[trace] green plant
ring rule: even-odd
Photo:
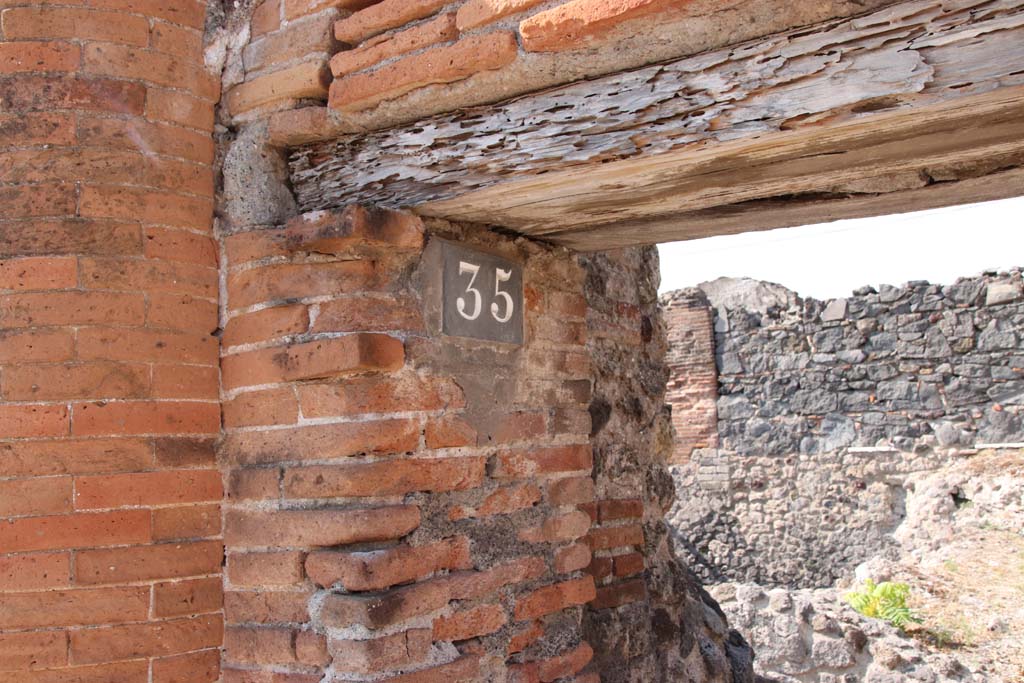
[[[910,623],[921,623],[923,620],[912,612],[906,603],[911,590],[907,584],[885,581],[877,584],[870,578],[864,581],[863,589],[848,592],[845,597],[848,603],[857,611],[865,616],[884,620],[902,630]]]

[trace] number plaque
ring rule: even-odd
[[[507,259],[443,241],[441,248],[442,256],[442,330],[445,334],[507,343],[521,344],[523,339],[523,287],[521,266]]]

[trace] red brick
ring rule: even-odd
[[[80,263],[82,284],[84,288],[110,290],[164,292],[190,295],[210,299],[217,298],[217,271],[213,268],[191,264],[153,259],[131,260],[115,258],[81,258]]]
[[[326,99],[328,95],[331,75],[326,63],[318,59],[268,73],[235,86],[227,94],[228,109],[233,116],[270,104],[283,100],[304,99]]]
[[[32,7],[5,9],[2,14],[2,24],[6,40],[34,38],[67,38],[81,40],[93,40],[142,46],[149,43],[149,23],[145,17],[123,13],[74,8]]]
[[[595,597],[595,588],[593,578],[589,576],[562,582],[543,587],[517,599],[514,612],[516,620],[527,620],[539,617],[577,605],[585,604]]]
[[[589,503],[595,500],[595,490],[594,481],[589,477],[572,477],[555,480],[547,485],[548,502],[553,506],[573,505]]]
[[[218,100],[220,89],[220,79],[207,71],[199,60],[179,58],[173,55],[128,46],[105,43],[86,44],[83,56],[84,69],[86,73],[119,78],[143,80],[157,85],[189,90],[199,98],[213,102]]]
[[[602,523],[610,521],[625,519],[639,519],[643,517],[643,502],[638,499],[617,499],[615,500],[604,500],[599,502],[598,506],[599,514],[599,518]]]
[[[220,651],[216,649],[210,649],[192,653],[164,658],[154,659],[152,663],[153,674],[151,683],[215,683],[220,677]]]
[[[154,616],[163,618],[208,613],[220,610],[224,603],[221,576],[172,582],[156,583],[153,588],[153,610]]]
[[[617,577],[626,577],[635,575],[643,572],[645,568],[644,556],[640,553],[630,553],[625,555],[621,555],[614,557],[614,575]]]
[[[473,446],[477,444],[477,430],[459,415],[449,414],[439,418],[432,418],[427,421],[425,432],[425,439],[426,447],[430,449],[450,448],[454,447]]]
[[[264,665],[279,666],[297,663],[296,655],[293,644],[295,634],[291,629],[281,628],[269,629],[265,628],[227,627],[224,636],[224,662],[239,665]]]
[[[114,660],[179,654],[220,645],[223,635],[223,619],[218,615],[206,615],[198,617],[84,630],[71,632],[71,658],[74,663],[95,663]]]
[[[250,25],[251,35],[255,38],[267,33],[275,31],[280,27],[282,7],[281,6],[281,0],[265,0],[258,4],[253,12]]]
[[[232,317],[227,323],[222,340],[225,347],[266,341],[283,337],[305,333],[309,327],[309,318],[306,306],[300,305],[290,305],[264,309],[251,313]]]
[[[78,70],[80,62],[80,50],[78,46],[61,42],[23,42],[0,43],[0,74],[7,74],[23,72],[66,72]]]
[[[26,75],[0,80],[0,102],[4,102],[6,111],[48,111],[70,109],[132,115],[141,115],[144,105],[146,88],[142,84],[101,78],[81,78],[73,76],[45,75]]]
[[[21,441],[0,443],[0,476],[13,477],[129,471],[149,468],[153,463],[153,446],[145,441],[136,439],[62,439],[49,441]]]
[[[259,304],[299,298],[342,294],[373,289],[377,278],[373,263],[368,261],[353,260],[329,263],[291,264],[272,265],[229,274],[227,284],[228,307],[233,310]]]
[[[418,88],[434,84],[445,84],[465,79],[479,72],[500,69],[516,60],[518,49],[515,35],[506,31],[464,37],[453,45],[434,48],[422,53],[400,59],[373,71],[351,75],[337,80],[331,85],[330,107],[344,111],[366,109],[386,99],[393,99]]]
[[[88,0],[91,5],[101,8],[127,11],[191,28],[199,30],[203,28],[206,14],[206,4],[198,0],[177,0],[171,4],[164,0]]]
[[[414,419],[392,419],[371,421],[307,426],[266,431],[231,432],[226,435],[220,453],[226,463],[248,465],[307,459],[327,460],[362,454],[409,453],[418,447],[420,434],[419,421]]]
[[[47,290],[72,288],[76,287],[78,279],[76,259],[64,257],[50,258],[46,257],[0,260],[0,290]]]
[[[223,239],[228,263],[233,267],[249,262],[276,256],[288,256],[291,252],[285,246],[283,230],[277,228],[255,230],[230,235]],[[317,110],[321,107],[311,107],[311,109]]]
[[[141,230],[138,224],[74,219],[25,222],[0,222],[0,255],[23,255],[40,254],[50,256],[60,254],[142,254]]]
[[[459,572],[447,575],[443,580],[449,585],[453,599],[462,600],[474,599],[490,595],[504,586],[536,579],[547,573],[547,562],[539,556],[519,558],[483,571]]]
[[[214,155],[214,144],[211,134],[173,125],[147,122],[140,119],[117,119],[82,117],[79,127],[79,135],[83,145],[119,148],[124,146],[124,140],[132,140],[134,145],[151,153],[172,156],[204,164],[212,163]],[[120,209],[121,214],[129,213],[125,205],[130,204],[133,195],[126,190]],[[209,230],[209,223],[200,225],[188,224],[182,227]],[[154,203],[150,211],[155,212],[166,202],[161,198],[161,204]],[[146,220],[137,213],[135,220]],[[171,210],[173,206],[164,208]]]
[[[230,584],[237,587],[250,586],[254,587],[295,585],[301,582],[303,577],[302,561],[303,553],[287,551],[283,552],[247,553],[232,552],[228,555],[227,574]]]
[[[70,582],[70,564],[69,553],[34,554],[25,554],[0,557],[0,591],[24,591],[67,587]]]
[[[208,333],[162,330],[111,328],[87,328],[79,330],[77,342],[79,359],[88,360],[112,360],[154,362],[165,362],[172,360],[183,363],[217,366],[218,360],[218,339]]]
[[[47,330],[16,330],[0,331],[0,363],[7,363],[13,361],[24,363],[69,360],[73,354],[74,337],[72,330],[62,329],[51,329]]]
[[[143,323],[145,315],[145,302],[142,293],[87,292],[67,291],[68,292],[26,293],[0,296],[0,316],[7,327],[38,327],[56,325],[71,325],[110,324],[139,325]]]
[[[149,586],[131,587],[103,588],[68,591],[53,591],[22,593],[5,593],[3,597],[4,610],[0,610],[0,628],[12,630],[106,624],[146,620],[149,607]]]
[[[219,313],[216,302],[196,298],[188,294],[162,294],[158,292],[150,295],[150,309],[146,314],[146,322],[150,327],[191,332],[215,332],[219,320]]]
[[[221,527],[220,505],[195,505],[181,507],[161,508],[153,511],[153,539],[157,541],[194,539],[220,535]]]
[[[398,27],[429,16],[444,6],[448,0],[385,0],[340,20],[335,25],[335,34],[338,39],[354,46],[367,38],[392,28]]]
[[[0,179],[12,183],[30,183],[59,181],[71,183],[85,179],[94,184],[128,184],[173,190],[193,194],[213,194],[213,173],[210,167],[188,161],[148,156],[129,149],[110,149],[95,147],[75,149],[60,148],[24,150],[0,155]]]
[[[44,437],[63,436],[68,434],[69,416],[67,407],[62,405],[0,405],[0,434],[4,438]]]
[[[237,624],[257,623],[262,624],[275,624],[302,623],[309,620],[308,603],[311,596],[309,592],[278,591],[228,591],[224,596],[225,615],[228,623]]]
[[[588,536],[588,542],[593,550],[603,550],[620,547],[641,546],[644,541],[643,527],[639,525],[624,526],[592,529]]]
[[[420,510],[411,504],[371,509],[343,510],[330,509],[263,511],[228,511],[225,523],[225,541],[231,548],[276,546],[283,547],[334,546],[355,543],[398,539],[417,528],[420,523]]]
[[[480,486],[485,475],[485,459],[481,457],[461,457],[457,458],[403,458],[365,464],[289,468],[284,472],[284,494],[291,498],[373,497],[405,494],[420,491],[440,492],[463,490]]]
[[[135,401],[106,403],[101,402],[73,404],[74,416],[72,430],[75,435],[84,436],[162,434],[214,434],[220,431],[220,409],[217,403],[162,401],[158,402]]]
[[[213,103],[196,97],[183,91],[148,88],[145,105],[145,115],[148,120],[180,125],[200,131],[207,131],[212,130],[214,122],[214,111],[215,107]]]
[[[260,425],[293,424],[298,421],[298,403],[292,387],[246,392],[224,402],[222,406],[224,427],[231,428]]]
[[[381,0],[284,0],[284,7],[285,17],[290,20],[329,8],[335,8],[352,12],[361,10],[380,1]]]
[[[217,400],[219,396],[219,375],[217,368],[204,366],[166,365],[158,365],[153,367],[153,380],[152,397],[157,398],[167,398],[209,400]]]
[[[595,610],[619,607],[623,605],[644,600],[647,596],[646,585],[641,578],[623,583],[615,584],[598,589],[595,599],[591,601],[590,607]]]
[[[499,605],[483,605],[437,618],[433,621],[433,640],[438,641],[460,641],[492,633],[502,628],[507,622],[507,617],[503,608]]]
[[[489,430],[488,443],[504,444],[543,437],[547,432],[546,415],[542,413],[517,412],[498,417]]]
[[[93,666],[72,667],[58,670],[41,670],[33,672],[20,672],[18,679],[19,683],[110,683],[114,680],[118,683],[149,683],[149,667],[147,661],[133,661]]]
[[[147,365],[105,362],[93,362],[37,365],[29,364],[12,367],[5,371],[0,382],[4,396],[9,400],[47,400],[105,398],[144,398],[150,395],[150,369]]]
[[[46,631],[42,632],[33,632],[0,634],[0,672],[63,667],[67,662],[67,634],[62,631]]]
[[[167,192],[117,186],[82,186],[79,204],[80,215],[87,218],[138,219],[148,222],[179,227],[206,230],[211,224],[213,207],[212,198],[191,196]]]
[[[79,509],[143,506],[219,501],[222,496],[221,476],[218,471],[202,470],[182,470],[157,472],[79,477],[76,482],[75,506]]]
[[[228,495],[231,500],[259,500],[276,499],[280,497],[280,481],[281,473],[279,468],[245,469],[232,471],[229,478]]]
[[[367,377],[347,378],[338,383],[300,385],[297,389],[303,416],[311,418],[391,412],[396,405],[407,411],[426,411],[464,407],[464,400],[461,389],[454,382],[420,375],[414,372],[390,377]]]
[[[676,0],[572,0],[527,18],[519,26],[524,48],[531,52],[568,50],[586,47],[588,42],[601,36],[624,22],[672,8],[692,4],[688,2],[681,3]]]
[[[476,681],[481,680],[480,657],[470,655],[461,657],[453,662],[439,666],[384,679],[381,683],[444,683]]]
[[[585,572],[593,577],[596,581],[600,581],[608,577],[612,576],[613,572],[614,560],[610,557],[592,557],[591,563],[585,568]]]
[[[217,268],[217,244],[209,237],[204,234],[160,227],[145,227],[144,255],[148,258],[158,258]],[[189,165],[199,169],[210,170],[203,166]]]
[[[586,568],[591,563],[592,555],[590,547],[583,543],[578,543],[559,549],[555,554],[555,569],[557,573],[568,573]]]
[[[457,22],[459,31],[465,31],[492,23],[500,19],[513,14],[525,11],[543,2],[543,0],[471,0],[459,8]]]
[[[452,509],[449,516],[452,521],[466,518],[483,517],[499,514],[507,514],[532,507],[541,500],[541,491],[537,486],[531,483],[525,483],[499,488],[485,498],[481,504],[475,508],[464,506]]]
[[[200,467],[210,468],[216,465],[216,457],[214,448],[215,442],[213,437],[163,437],[154,440],[156,461],[157,465],[167,468]]]
[[[329,647],[334,657],[334,668],[341,673],[358,673],[362,674],[377,673],[389,670],[413,668],[425,662],[431,650],[431,629],[416,629],[371,640],[332,640]]]
[[[546,659],[539,663],[539,678],[542,683],[550,683],[555,680],[574,675],[585,667],[593,657],[593,650],[588,643],[584,642],[575,648],[558,656]]]
[[[0,517],[14,517],[28,515],[40,515],[57,514],[71,510],[72,482],[71,477],[46,477],[40,478],[13,480],[0,480]]]
[[[33,185],[0,187],[0,202],[5,206],[6,216],[11,217],[54,217],[75,214],[75,205],[74,189],[72,185],[62,184]]]
[[[296,658],[300,663],[321,667],[327,667],[333,659],[327,649],[327,638],[321,635],[307,631],[296,634],[295,645]]]
[[[190,59],[198,63],[203,63],[203,38],[202,33],[194,29],[183,27],[160,21],[153,21],[151,32],[150,45],[154,50]]]
[[[424,48],[439,43],[453,40],[458,37],[459,32],[456,26],[456,16],[453,12],[444,14],[428,22],[389,36],[385,39],[378,41],[370,41],[355,49],[338,52],[330,61],[333,75],[339,76],[362,70],[396,56]]]
[[[391,549],[359,552],[317,551],[310,554],[306,561],[306,570],[310,578],[322,587],[329,587],[339,582],[347,591],[364,591],[377,590],[420,579],[442,570],[467,569],[471,567],[468,538],[459,536],[423,546],[399,546]]]
[[[247,74],[263,70],[275,65],[305,57],[314,53],[333,53],[336,49],[336,42],[333,37],[332,24],[336,13],[326,13],[292,22],[277,32],[250,41],[243,51],[243,63]]]
[[[6,524],[0,525],[0,553],[72,548],[98,547],[147,542],[150,537],[150,516],[147,510],[126,510],[115,512],[37,517],[8,520]]]
[[[242,353],[225,357],[222,362],[223,385],[226,389],[300,380],[319,379],[367,371],[386,371],[399,369],[404,361],[403,343],[396,338],[381,334],[359,333],[338,338],[320,340]]]
[[[540,526],[521,529],[517,535],[520,540],[531,543],[542,543],[546,542],[555,543],[574,540],[586,535],[591,525],[591,519],[586,513],[575,511],[566,514],[549,517]]]
[[[323,303],[311,332],[397,331],[421,332],[425,329],[420,306],[410,299],[403,298],[364,296],[356,296]]]
[[[497,478],[522,478],[553,473],[591,470],[593,465],[590,445],[573,445],[510,451],[499,453],[496,460],[493,476]]]
[[[21,148],[36,145],[72,145],[76,139],[75,125],[72,114],[52,113],[36,113],[16,116],[0,115],[0,149],[15,144]]]

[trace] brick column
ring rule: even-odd
[[[219,430],[216,251],[210,235],[213,200],[213,103],[218,97],[218,79],[207,74],[201,61],[205,4],[192,0],[157,2],[111,0],[75,7],[5,1],[0,8],[0,395],[0,680],[140,683],[203,682],[217,680],[222,629],[221,607],[220,476],[214,465],[213,441]]]
[[[663,299],[663,313],[667,327],[668,343],[666,358],[670,373],[665,399],[672,407],[672,420],[676,436],[674,449],[669,463],[680,464],[689,462],[694,449],[718,448],[717,420],[718,377],[715,355],[714,311],[705,295],[698,289],[674,291]]]
[[[244,232],[226,237],[228,314],[223,355],[225,437],[220,456],[228,472],[225,683],[304,683],[381,680],[397,683],[488,680],[549,681],[576,674],[591,658],[591,648],[580,639],[581,606],[595,596],[593,579],[581,571],[590,563],[590,550],[582,541],[591,525],[584,507],[594,500],[589,427],[590,366],[586,350],[582,274],[571,254],[443,223],[431,228],[410,215],[355,208],[304,215],[279,228]],[[424,282],[431,272],[423,246],[441,235],[523,262],[527,305],[526,344],[519,346],[487,343],[432,333],[423,311],[432,307]]]

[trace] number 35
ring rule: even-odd
[[[472,303],[471,307],[467,296],[459,296],[456,302],[458,313],[464,318],[471,321],[476,319],[481,315],[483,304],[483,298],[481,292],[473,286],[480,270],[480,266],[464,261],[459,261],[459,275],[470,274],[470,280],[466,288],[466,293],[471,295]],[[490,314],[498,323],[505,323],[510,320],[514,312],[514,303],[512,298],[507,292],[501,291],[501,285],[511,279],[511,272],[497,268],[495,274],[494,296],[496,300],[490,304]],[[504,306],[498,303],[503,300]]]

